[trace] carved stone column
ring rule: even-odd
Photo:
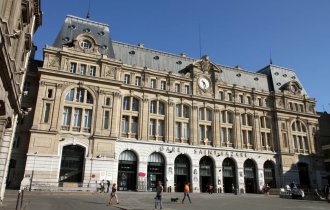
[[[141,133],[141,139],[145,141],[148,140],[148,136],[149,114],[149,99],[145,97],[142,100],[142,114],[138,117],[141,118],[140,123]]]
[[[175,124],[174,117],[174,103],[170,98],[168,102],[167,113],[167,117],[166,121],[167,129],[167,142],[172,143],[174,143],[174,128]]]
[[[213,121],[213,144],[215,147],[219,147],[221,146],[220,135],[220,130],[221,132],[219,124],[220,120],[220,110],[216,108],[215,110],[214,108]]]
[[[198,121],[198,107],[197,105],[193,105],[192,108],[192,112],[191,129],[191,140],[193,145],[197,145],[199,144],[198,135],[199,126]]]

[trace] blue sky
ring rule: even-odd
[[[200,24],[201,33],[202,55],[207,54],[216,63],[231,66],[239,65],[250,71],[257,71],[269,63],[271,50],[273,64],[294,69],[310,97],[317,99],[317,110],[330,112],[330,0],[165,0],[161,1],[149,0],[91,0],[90,11],[92,20],[109,24],[112,38],[114,40],[131,44],[144,43],[145,47],[177,54],[184,52],[191,58],[200,58],[198,29]],[[42,0],[41,4],[43,13],[43,24],[37,32],[34,38],[34,43],[38,46],[37,59],[42,59],[42,48],[47,44],[52,45],[67,14],[85,18],[88,8],[88,0]]]

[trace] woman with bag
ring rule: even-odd
[[[115,197],[117,205],[118,203],[119,205],[119,203],[116,191],[117,191],[116,184],[114,183],[112,187],[112,189],[110,195],[110,200],[108,204],[109,205],[111,205],[112,198]]]

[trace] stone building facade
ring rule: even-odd
[[[318,116],[315,111],[315,99],[310,98],[293,70],[273,65],[269,65],[255,73],[247,71],[239,67],[232,67],[216,64],[207,56],[197,59],[190,58],[183,54],[176,55],[145,48],[143,44],[135,45],[112,41],[108,25],[72,16],[67,16],[53,46],[45,46],[43,65],[37,69],[37,74],[31,72],[31,83],[36,91],[31,92],[31,102],[35,101],[35,112],[31,124],[30,135],[26,142],[27,157],[25,169],[18,170],[20,174],[24,174],[22,185],[34,189],[59,186],[94,187],[97,181],[105,179],[118,183],[118,190],[152,191],[155,187],[155,181],[160,180],[164,183],[166,190],[182,191],[184,182],[189,180],[193,192],[204,192],[207,184],[213,184],[220,192],[232,192],[236,190],[248,193],[257,193],[267,183],[276,188],[294,181],[306,188],[321,186],[323,169],[318,163],[319,154],[315,147],[314,135],[318,128]]]
[[[37,29],[41,24],[40,0],[7,0],[5,1],[0,1],[0,79],[0,163],[0,183],[1,187],[0,194],[0,199],[3,200],[3,197],[6,186],[6,176],[9,169],[15,165],[15,161],[10,159],[14,135],[18,119],[28,112],[30,107],[22,107],[21,100],[22,96],[24,93],[23,89],[27,66],[31,51],[33,47],[32,42],[33,35]]]

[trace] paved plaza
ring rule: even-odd
[[[192,205],[186,200],[185,204],[181,204],[182,193],[164,193],[163,204],[165,210],[179,210],[183,209],[196,210],[217,210],[221,209],[226,210],[245,210],[249,209],[258,210],[277,210],[281,209],[296,210],[328,210],[330,207],[330,203],[323,201],[296,200],[279,198],[278,196],[267,196],[259,194],[247,194],[243,195],[223,194],[213,194],[211,195],[203,193],[191,193]],[[24,197],[23,210],[73,210],[114,210],[118,209],[139,210],[148,210],[154,209],[154,193],[120,192],[118,193],[120,201],[119,205],[115,205],[107,206],[108,198],[109,194],[74,192],[70,193],[58,192],[26,192]],[[15,209],[16,203],[16,191],[8,191],[4,202],[2,206],[0,206],[0,210],[10,210]],[[170,201],[171,199],[178,197],[179,201],[176,203]]]

